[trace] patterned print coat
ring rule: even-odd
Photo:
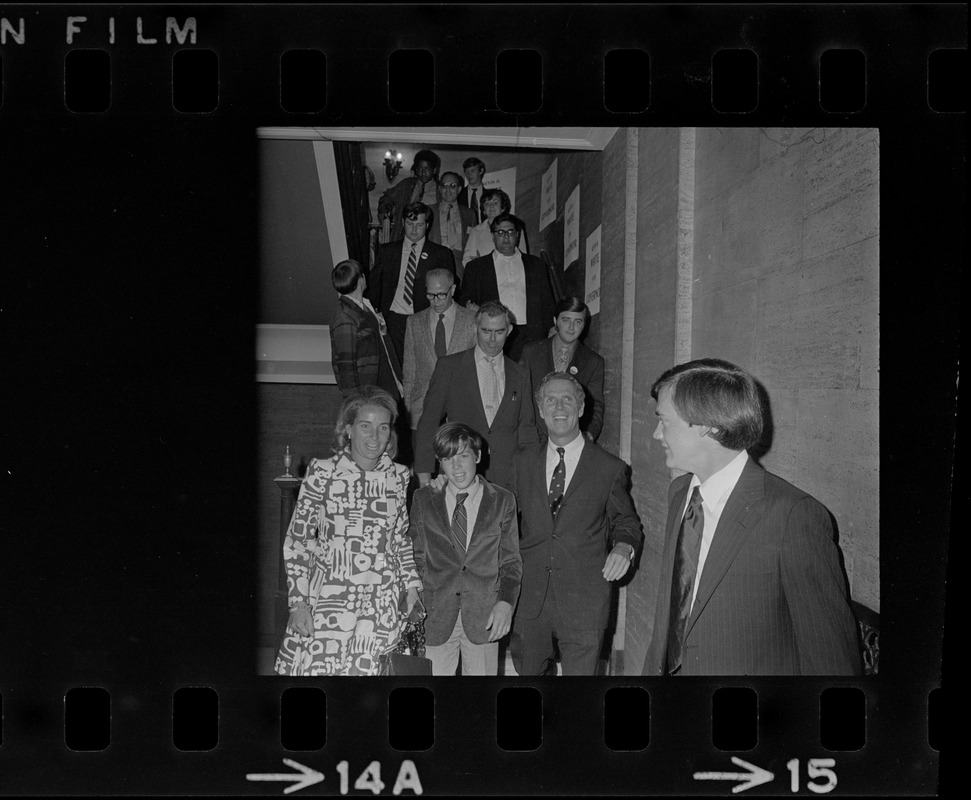
[[[399,610],[399,601],[409,588],[421,588],[408,529],[406,493],[411,471],[384,454],[374,470],[363,471],[346,452],[328,459],[314,459],[309,465],[285,540],[284,551],[290,606],[305,601],[310,607],[314,625],[314,635],[304,638],[288,627],[274,669],[281,675],[378,675],[379,656],[394,649],[406,620]]]

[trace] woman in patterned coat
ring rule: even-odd
[[[288,675],[378,675],[381,656],[394,648],[422,585],[416,569],[408,526],[406,495],[411,470],[392,461],[397,445],[394,428],[398,405],[386,391],[367,385],[343,401],[335,429],[336,455],[327,459],[315,459],[310,462],[285,540],[283,553],[288,580],[290,618],[275,666],[276,673]]]

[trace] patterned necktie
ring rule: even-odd
[[[467,511],[464,503],[469,494],[464,492],[456,494],[456,504],[452,515],[451,526],[452,532],[456,539],[466,548],[467,542]]]
[[[445,356],[447,348],[445,327],[443,322],[444,318],[444,313],[440,313],[436,329],[434,346],[437,359]]]
[[[413,299],[413,295],[414,281],[417,269],[418,255],[417,243],[413,243],[412,248],[407,267],[403,294],[404,300],[407,305],[412,305]]]
[[[500,403],[499,390],[499,382],[496,366],[496,361],[500,356],[496,356],[491,358],[487,357],[487,362],[485,396],[486,400],[484,404],[488,425],[491,426],[497,412]]]
[[[559,461],[553,472],[550,484],[548,497],[550,509],[554,519],[563,500],[566,473],[563,447],[557,447],[556,450],[559,456]]]
[[[667,674],[673,674],[680,670],[685,627],[690,613],[693,586],[696,578],[704,523],[704,516],[700,487],[695,486],[688,507],[684,515],[679,532],[673,573],[671,607],[666,664]]]

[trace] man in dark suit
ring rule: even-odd
[[[845,579],[829,513],[816,499],[757,465],[745,452],[761,440],[765,416],[754,378],[737,366],[717,359],[701,359],[665,371],[652,387],[659,421],[653,437],[662,443],[668,468],[686,472],[671,483],[667,525],[653,635],[643,669],[644,675],[857,675],[862,670],[856,625],[848,602]]]
[[[481,202],[484,189],[483,180],[486,170],[484,162],[478,158],[473,156],[466,159],[463,163],[463,171],[468,183],[459,191],[458,202],[472,211],[474,215],[476,225],[482,218]]]
[[[506,212],[495,217],[491,224],[495,248],[489,255],[474,259],[467,264],[458,301],[471,309],[491,300],[499,301],[511,310],[513,318],[513,329],[507,341],[506,352],[509,357],[518,361],[526,343],[546,338],[555,303],[546,267],[540,259],[521,252],[519,244],[524,226],[522,220]]]
[[[581,343],[579,338],[589,319],[589,310],[586,304],[576,297],[569,297],[559,301],[554,310],[554,321],[555,333],[547,339],[528,343],[524,349],[520,362],[529,369],[533,385],[538,386],[544,376],[552,372],[567,372],[577,379],[585,391],[585,409],[580,421],[580,430],[592,441],[596,441],[603,427],[605,405],[604,400],[604,358]],[[545,423],[538,414],[537,425],[541,440],[547,436]]]
[[[450,422],[462,422],[482,435],[488,446],[488,453],[483,455],[481,466],[487,481],[512,490],[514,482],[514,456],[521,448],[536,444],[537,439],[529,376],[525,368],[503,355],[502,350],[510,328],[508,309],[498,302],[487,302],[480,307],[476,315],[476,345],[471,349],[438,359],[424,401],[423,412],[418,424],[414,468],[422,486],[429,484],[434,466],[433,438],[444,417]]]
[[[522,590],[509,643],[516,671],[521,675],[541,675],[554,655],[554,637],[559,644],[563,675],[595,675],[609,614],[611,583],[622,578],[628,571],[643,538],[640,522],[628,491],[627,465],[581,435],[579,425],[584,405],[584,390],[569,373],[552,373],[544,377],[534,396],[549,433],[548,442],[521,453],[516,466],[516,491],[521,513]]]
[[[421,203],[415,203],[405,209],[404,240],[384,244],[379,247],[372,272],[368,279],[367,297],[376,310],[382,314],[386,322],[390,338],[394,344],[399,364],[403,361],[404,340],[408,316],[428,307],[426,276],[430,269],[443,268],[455,272],[455,263],[452,254],[448,249],[426,239],[426,231],[433,218],[432,209]]]

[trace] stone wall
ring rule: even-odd
[[[650,439],[654,426],[650,384],[667,367],[686,358],[720,357],[746,367],[764,386],[770,399],[773,434],[762,464],[817,497],[834,514],[853,599],[879,612],[879,315],[879,132],[869,129],[710,129],[643,129],[639,131],[636,309],[632,458],[635,501],[645,525],[646,545],[640,568],[628,591],[626,655],[627,672],[637,672],[652,632],[656,573],[653,568],[663,534],[668,474],[660,451]]]

